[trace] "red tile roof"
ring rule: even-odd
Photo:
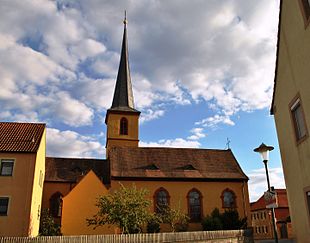
[[[33,123],[28,123],[6,122],[0,122],[0,152],[37,152],[40,144],[43,133],[45,129],[45,124]]]
[[[103,159],[96,159],[74,158],[64,158],[46,157],[45,181],[50,182],[77,182],[80,177],[86,175],[92,169],[98,177],[105,183],[103,184],[109,184],[109,166],[107,161]]]
[[[240,167],[231,150],[202,149],[182,148],[161,148],[123,147],[111,147],[108,157],[111,165],[111,178],[149,178],[174,179],[211,180],[248,180],[248,177],[244,173]],[[151,166],[159,169],[145,169]]]
[[[275,189],[275,190],[277,194],[278,207],[289,207],[288,205],[288,201],[287,196],[286,189]],[[266,203],[264,197],[264,195],[262,195],[256,202],[252,202],[250,208],[251,206],[251,211],[259,210],[261,209],[265,209],[266,207]]]

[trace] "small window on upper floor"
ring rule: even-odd
[[[298,97],[294,99],[290,106],[291,115],[294,129],[295,133],[295,137],[297,142],[298,143],[304,140],[308,135],[305,119],[301,101],[300,98],[301,97]]]
[[[309,217],[310,215],[310,191],[307,191],[306,194],[306,198],[308,207]]]
[[[302,14],[304,19],[305,27],[307,27],[310,21],[310,0],[299,0],[301,9],[302,10]]]
[[[14,159],[1,159],[0,164],[1,164],[0,167],[0,176],[12,176],[13,172],[14,163]]]
[[[0,216],[7,216],[8,214],[8,210],[9,198],[7,197],[0,197]]]
[[[128,121],[124,116],[122,119],[121,117],[120,124],[120,135],[128,135]]]

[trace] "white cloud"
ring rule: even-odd
[[[267,182],[265,170],[264,168],[259,168],[261,169],[257,169],[247,172],[247,174],[249,178],[250,179],[248,184],[249,188],[250,200],[251,202],[255,201],[260,197],[263,195],[264,191],[267,191]],[[269,168],[268,173],[269,171],[270,184],[276,188],[276,189],[281,188],[286,188],[283,173],[283,171],[281,167],[278,168]]]
[[[198,140],[202,138],[206,137],[206,135],[203,131],[203,128],[193,128],[191,131],[192,135],[187,138],[187,139],[192,140]]]
[[[217,114],[212,117],[209,117],[195,123],[195,125],[202,125],[204,127],[215,128],[220,124],[224,124],[232,126],[236,124],[231,120],[229,116],[225,115],[219,115]]]
[[[76,132],[69,130],[63,131],[53,128],[47,128],[47,156],[62,157],[99,157],[103,158],[104,154],[104,145],[101,144],[91,136],[82,136]]]
[[[140,123],[143,124],[144,122],[159,118],[159,117],[163,116],[165,112],[163,111],[165,110],[154,110],[156,111],[149,109],[146,110],[145,109],[141,115],[140,119]]]
[[[110,2],[93,0],[85,1],[76,1],[12,0],[2,2],[0,10],[1,17],[0,28],[0,78],[1,82],[0,99],[2,107],[1,117],[7,117],[11,113],[11,119],[43,119],[73,126],[91,125],[101,111],[110,107],[118,66],[122,32],[123,8],[128,9],[128,33],[130,64],[136,107],[146,113],[141,120],[145,122],[163,116],[165,111],[162,107],[168,104],[185,105],[204,99],[208,103],[212,101],[214,108],[220,113],[197,123],[210,128],[221,124],[234,125],[230,117],[240,111],[250,111],[268,107],[271,100],[274,71],[278,0],[245,1],[241,0],[225,1],[175,1],[150,2],[138,1]],[[154,103],[162,105],[159,110],[154,110]],[[193,133],[191,140],[197,139]]]
[[[84,125],[88,125],[92,124],[93,110],[88,107],[83,103],[78,100],[72,98],[68,93],[64,92],[58,92],[53,104],[53,114],[56,114],[63,122],[64,123],[75,127]]]
[[[164,139],[160,140],[157,142],[146,142],[140,141],[139,146],[144,147],[169,147],[188,148],[196,148],[200,147],[201,144],[198,141],[186,140],[182,138],[178,138],[174,139]]]

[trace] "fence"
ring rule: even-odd
[[[4,237],[0,238],[0,243],[69,243],[137,243],[171,243],[175,242],[180,243],[188,243],[192,242],[207,243],[253,243],[253,233],[251,229],[246,230],[217,231],[182,232],[174,233],[165,233],[143,234],[119,235],[93,235],[71,236],[45,236],[32,238],[26,237]]]

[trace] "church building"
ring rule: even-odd
[[[103,234],[119,232],[118,228],[105,226],[94,229],[87,226],[86,219],[91,217],[97,212],[96,201],[99,196],[107,194],[118,189],[121,183],[127,188],[134,184],[137,188],[143,188],[149,190],[149,197],[153,202],[150,210],[156,212],[157,206],[164,204],[168,205],[172,208],[179,208],[190,217],[189,230],[202,230],[201,221],[203,217],[211,213],[214,208],[219,208],[221,212],[227,209],[236,209],[241,217],[247,217],[250,226],[250,208],[247,182],[248,178],[242,170],[231,150],[182,148],[171,148],[139,147],[139,121],[140,111],[135,109],[128,57],[127,36],[127,24],[125,19],[120,61],[111,108],[107,110],[105,121],[107,127],[106,148],[106,159],[66,158],[45,157],[45,175],[42,196],[42,209],[49,208],[56,222],[61,225],[62,235]],[[3,197],[12,202],[16,199],[12,196],[4,197],[0,187],[0,204]],[[6,216],[0,215],[0,225],[5,217],[9,217],[12,210],[8,210]],[[0,184],[11,182],[0,175]],[[6,161],[0,150],[1,163]],[[26,231],[17,235],[27,236]],[[4,232],[0,232],[0,237],[7,234]],[[5,191],[5,196],[9,195],[10,191]],[[15,157],[14,152],[9,158]],[[16,162],[16,167],[20,166]],[[165,227],[161,227],[164,232]]]

